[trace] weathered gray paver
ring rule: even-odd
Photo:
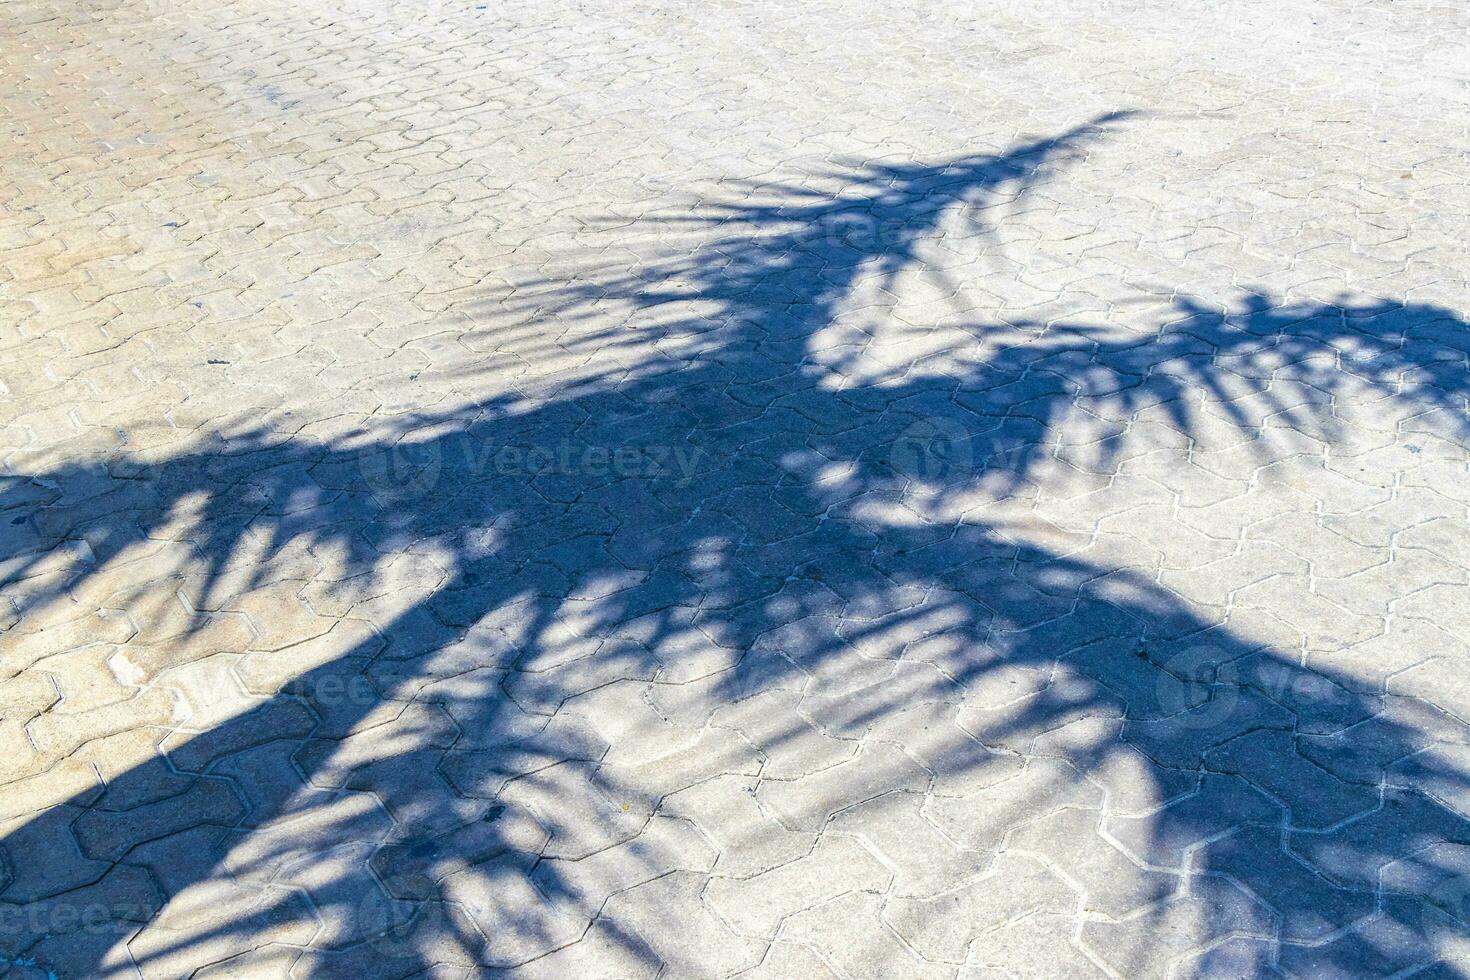
[[[805,3],[283,3],[13,0],[0,13],[0,975],[20,977],[1213,977],[1470,975],[1470,113],[1470,16],[1462,2]]]

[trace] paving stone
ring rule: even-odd
[[[1345,976],[1364,972],[1377,976],[1429,966],[1437,962],[1452,964],[1463,954],[1463,946],[1452,938],[1455,927],[1434,908],[1396,898],[1385,900],[1383,913],[1367,920],[1349,932],[1326,943],[1312,946],[1282,945],[1279,964],[1288,975],[1312,973],[1323,976]]]
[[[631,980],[642,980],[658,976],[662,964],[645,945],[626,929],[608,924],[595,923],[578,941],[533,960],[512,971],[512,975],[552,980],[569,976],[595,976]]]
[[[1382,711],[1362,723],[1330,736],[1301,736],[1296,749],[1305,758],[1342,779],[1375,787],[1382,781],[1386,770],[1418,752],[1438,744],[1450,747],[1466,744],[1470,737],[1463,724],[1431,704],[1415,699],[1389,696],[1382,699]],[[1453,772],[1440,771],[1434,777],[1455,779]]]
[[[441,884],[440,892],[448,902],[453,902],[483,938],[473,937],[471,948],[466,950],[488,966],[515,966],[529,961],[573,942],[586,932],[589,921],[569,898],[541,893],[527,876],[520,860],[513,856],[502,856],[447,876]]]
[[[1087,783],[1073,767],[1059,760],[1039,758],[1029,761],[1024,771],[1013,778],[986,789],[961,797],[930,796],[923,808],[923,815],[948,837],[967,849],[984,852],[998,847],[1009,829],[1024,821],[1072,806],[1098,805],[1103,797],[1101,789]]]
[[[816,832],[789,830],[759,804],[756,797],[757,779],[727,774],[716,777],[665,797],[658,812],[692,820],[718,849],[714,872],[719,875],[734,878],[744,878],[787,863],[810,852],[817,839]]]
[[[933,793],[950,796],[965,795],[1013,776],[1023,767],[1024,761],[1018,756],[988,748],[963,731],[957,724],[957,705],[942,703],[931,703],[884,715],[872,728],[871,737],[897,745],[935,774]]]
[[[141,929],[129,942],[128,949],[135,961],[142,962],[144,976],[166,977],[194,971],[251,949],[256,942],[279,942],[298,945],[310,942],[317,928],[310,906],[301,896],[285,888],[242,887],[217,880],[191,886],[188,892],[177,894],[161,914]],[[230,928],[231,922],[248,922],[249,929]],[[183,936],[203,936],[194,942],[181,942]]]
[[[531,878],[546,894],[570,896],[590,917],[597,914],[611,896],[674,871],[709,871],[716,857],[716,850],[700,836],[695,826],[689,822],[655,816],[639,836],[623,844],[618,844],[576,861],[544,860],[538,863]]]
[[[411,904],[397,899],[384,890],[368,872],[369,859],[375,849],[374,843],[359,841],[343,844],[282,865],[277,884],[291,887],[311,902],[320,922],[320,929],[312,943],[325,948],[349,946],[372,939],[411,920],[415,910]]]
[[[1388,630],[1377,636],[1343,649],[1314,652],[1311,658],[1314,666],[1320,665],[1331,669],[1344,686],[1376,693],[1384,691],[1388,677],[1433,657],[1460,651],[1464,643],[1438,627],[1420,620],[1396,618]]]
[[[195,972],[194,976],[219,980],[242,980],[251,976],[272,975],[285,976],[290,974],[301,955],[300,951],[286,946],[273,945],[260,949],[247,951],[220,962],[206,966]]]
[[[1236,662],[1233,666],[1238,678],[1296,715],[1298,731],[1309,734],[1331,733],[1352,726],[1374,715],[1381,706],[1376,698],[1354,693],[1321,672],[1303,669],[1266,654],[1256,654]]]
[[[990,864],[986,855],[965,852],[921,816],[924,798],[918,794],[899,792],[888,794],[838,813],[827,826],[833,831],[856,836],[884,860],[888,867],[897,869],[890,895],[902,897],[931,894],[944,888],[955,879],[963,880],[984,870]]]
[[[647,938],[647,946],[667,970],[677,975],[704,974],[727,975],[757,965],[765,949],[765,943],[741,938],[732,932],[699,901],[705,876],[692,872],[674,872],[612,897],[604,908],[604,916],[614,921],[622,921]],[[677,936],[667,934],[658,924],[677,918],[681,925]]]
[[[1207,753],[1243,733],[1290,728],[1293,717],[1288,710],[1252,690],[1225,684],[1207,688],[1209,699],[1192,705],[1189,699],[1199,691],[1195,685],[1159,676],[1160,706],[1174,711],[1163,718],[1124,722],[1123,739],[1132,743],[1162,766],[1178,769],[1199,768]]]
[[[203,823],[225,827],[231,826],[244,815],[244,807],[231,785],[221,779],[198,779],[181,794],[120,811],[89,810],[78,817],[74,827],[76,838],[83,852],[107,860],[118,860],[134,845]]]
[[[1239,736],[1206,754],[1205,763],[1212,771],[1240,774],[1285,805],[1291,825],[1307,829],[1323,829],[1374,808],[1378,802],[1378,794],[1364,787],[1341,780],[1296,754],[1289,733],[1263,730]]]
[[[165,727],[176,721],[182,721],[178,703],[172,693],[162,690],[143,691],[127,701],[117,702],[74,714],[56,712],[44,714],[26,726],[32,742],[41,752],[69,755],[87,741],[139,727],[152,726]]]
[[[881,900],[877,895],[856,892],[796,913],[784,922],[779,936],[783,939],[826,949],[833,964],[848,976],[872,978],[899,975],[927,978],[949,977],[955,975],[952,968],[926,962],[907,947],[879,921]],[[842,942],[835,942],[838,936],[846,937]]]
[[[880,861],[860,844],[846,836],[824,836],[810,853],[794,861],[745,879],[712,878],[704,894],[711,908],[742,935],[774,938],[784,916],[797,909],[805,909],[854,890],[884,891],[892,876]]]
[[[1346,887],[1372,888],[1383,866],[1426,847],[1442,843],[1470,843],[1470,837],[1462,816],[1419,792],[1390,787],[1383,790],[1381,807],[1326,834],[1293,834],[1287,839],[1291,849],[1329,879]]]
[[[1464,636],[1468,618],[1461,600],[1464,588],[1457,583],[1435,583],[1398,601],[1394,606],[1395,614],[1411,620],[1424,620],[1458,637]]]
[[[759,978],[777,978],[797,976],[819,980],[838,977],[811,948],[790,943],[778,942],[770,944],[764,959],[756,967],[735,975],[752,980]]]
[[[236,878],[270,882],[288,865],[299,864],[313,853],[347,842],[385,843],[394,829],[390,816],[377,798],[365,793],[348,793],[334,796],[329,802],[320,802],[304,813],[292,814],[258,825],[247,825],[232,832],[223,866]]]
[[[987,873],[951,890],[925,898],[890,898],[884,906],[884,919],[904,941],[932,962],[963,964],[972,941],[981,934],[1036,911],[1066,914],[1075,909],[1080,897],[1065,881],[1038,861],[1021,855],[1001,854]],[[1026,896],[1018,903],[1017,896]]]
[[[1273,924],[1269,914],[1236,888],[1226,882],[1210,879],[1194,879],[1188,895],[1181,895],[1120,922],[1093,920],[1083,923],[1080,941],[1112,968],[1127,976],[1170,976],[1174,968],[1174,959],[1181,953],[1199,948],[1220,934],[1241,933],[1270,934]]]
[[[527,808],[552,835],[544,852],[547,857],[558,857],[575,860],[638,836],[651,814],[651,802],[645,797],[621,792],[617,785],[608,781],[597,768],[585,763],[565,762],[513,781],[500,796],[504,802]]]
[[[1168,769],[1157,765],[1141,752],[1120,743],[1121,723],[1114,719],[1092,719],[1073,721],[1039,738],[1035,744],[1037,754],[1065,759],[1091,784],[1101,788],[1107,796],[1109,812],[1119,816],[1150,811],[1166,801],[1187,793],[1195,788],[1196,774],[1186,771]]]
[[[532,855],[540,851],[547,839],[547,832],[527,813],[499,805],[490,809],[481,820],[463,825],[441,835],[388,843],[373,852],[370,863],[391,895],[403,899],[432,898],[438,881],[447,875],[509,852]]]
[[[31,951],[38,962],[48,964],[67,957],[65,951],[69,943],[78,948],[76,955],[82,958],[104,954],[112,946],[125,942],[144,924],[157,915],[164,903],[165,897],[145,870],[135,866],[119,865],[103,873],[96,881],[54,896],[32,901],[5,899],[0,905],[0,913],[4,918],[3,940],[6,954],[14,956]],[[75,966],[76,959],[66,965]]]
[[[1391,765],[1385,772],[1387,785],[1412,790],[1463,816],[1470,811],[1470,788],[1459,775],[1470,748],[1462,744],[1435,744],[1420,752],[1407,756]]]
[[[1389,678],[1387,682],[1388,691],[1393,694],[1417,698],[1451,713],[1463,721],[1470,720],[1470,687],[1450,669],[1451,659],[1437,657],[1417,664]]]
[[[802,778],[790,780],[763,780],[756,793],[759,802],[770,809],[784,825],[793,830],[820,830],[836,811],[894,790],[904,789],[921,792],[929,785],[930,774],[897,748],[881,743],[870,743],[862,748],[851,760]]]
[[[28,815],[46,807],[59,798],[77,798],[79,803],[85,799],[90,789],[95,794],[100,794],[102,788],[93,769],[80,760],[68,760],[42,773],[7,784],[0,816],[7,820]]]
[[[1176,967],[1179,977],[1200,978],[1220,976],[1258,976],[1276,978],[1287,976],[1271,960],[1271,942],[1263,939],[1235,938],[1181,961]]]
[[[1007,848],[1044,861],[1082,887],[1084,908],[1114,917],[1123,915],[1139,907],[1168,897],[1179,888],[1178,879],[1170,875],[1135,868],[1123,852],[1098,837],[1097,830],[1101,815],[1096,811],[1068,808],[1021,826],[1008,837]]]
[[[1021,918],[984,934],[972,944],[966,964],[959,973],[961,978],[1003,976],[1009,973],[1027,976],[1056,975],[1083,977],[1106,977],[1110,973],[1076,945],[1074,919],[1069,915],[1040,913]]]
[[[1280,831],[1275,828],[1250,827],[1208,844],[1195,855],[1196,868],[1230,876],[1279,916],[1282,938],[1296,942],[1313,942],[1326,939],[1374,911],[1374,898],[1371,891],[1340,887],[1325,879],[1308,865],[1286,858],[1266,867],[1254,858],[1263,848],[1274,849],[1280,846]]]

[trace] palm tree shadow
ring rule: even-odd
[[[4,953],[67,975],[181,974],[263,946],[311,947],[298,971],[404,977],[446,962],[565,971],[590,946],[633,967],[711,971],[640,918],[628,889],[663,888],[675,900],[710,872],[734,891],[755,872],[729,863],[748,840],[710,841],[727,820],[696,789],[739,783],[799,855],[814,855],[827,828],[882,846],[881,827],[911,827],[975,871],[962,886],[894,878],[882,917],[932,961],[1006,966],[1008,928],[955,927],[965,896],[1025,863],[1056,886],[1025,927],[1053,922],[1118,972],[1144,976],[1172,957],[1200,973],[1388,974],[1447,959],[1470,921],[1463,723],[1352,672],[1313,665],[1141,574],[1030,541],[1002,518],[1055,480],[1089,480],[1103,493],[1144,430],[1157,445],[1236,465],[1264,452],[1262,465],[1375,436],[1344,390],[1372,390],[1453,458],[1466,431],[1463,319],[1443,308],[1372,303],[1290,306],[1253,294],[1229,311],[1182,299],[1167,326],[1143,335],[1066,321],[979,323],[956,301],[944,316],[975,350],[928,373],[897,370],[874,326],[957,216],[1017,199],[1127,116],[1118,114],[1000,154],[851,169],[839,194],[800,186],[751,186],[687,219],[715,240],[632,273],[592,269],[519,290],[527,321],[568,349],[619,352],[623,333],[598,327],[610,307],[632,310],[637,345],[662,357],[580,381],[534,406],[511,396],[329,440],[280,439],[264,428],[222,433],[197,450],[156,460],[125,456],[27,471],[4,483],[5,574],[17,624],[3,642],[6,677],[41,677],[83,637],[120,629],[141,701],[190,677],[244,689],[230,718],[191,718],[152,755],[35,813],[19,805],[4,831]],[[32,754],[9,764],[17,799],[58,799],[47,774],[75,773],[64,709],[42,699],[19,709]],[[759,959],[779,922],[720,922],[736,967]],[[146,597],[164,590],[184,596],[186,621],[157,628]],[[339,582],[310,601],[342,615],[290,619],[313,579]],[[926,286],[954,300],[963,274],[938,272]],[[254,632],[231,647],[220,638],[247,617]],[[77,620],[88,606],[127,614]]]

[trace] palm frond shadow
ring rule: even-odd
[[[1043,873],[1056,841],[1097,850],[1094,880],[1066,879],[1033,921],[1083,922],[1076,938],[1097,948],[1171,924],[1111,967],[1138,976],[1210,935],[1233,935],[1192,962],[1198,972],[1388,973],[1448,955],[1468,921],[1465,724],[1350,671],[1324,667],[1159,584],[1157,572],[1089,562],[1085,543],[1043,548],[1006,521],[1059,484],[1105,494],[1122,466],[1163,451],[1228,470],[1382,448],[1381,414],[1409,415],[1427,451],[1462,461],[1467,422],[1466,322],[1451,310],[1371,301],[1291,305],[1252,293],[1228,310],[1181,298],[1168,322],[1142,332],[1067,320],[980,322],[957,301],[945,321],[976,349],[931,371],[896,370],[849,301],[861,287],[893,298],[955,216],[1017,200],[1127,117],[1121,113],[999,154],[853,168],[836,194],[811,186],[752,185],[683,219],[705,235],[697,249],[624,272],[589,267],[515,291],[528,323],[559,328],[562,349],[621,350],[621,333],[595,326],[612,306],[660,357],[595,373],[540,404],[510,395],[322,442],[247,427],[166,459],[121,456],[14,474],[4,485],[5,578],[18,624],[3,641],[6,677],[41,671],[80,608],[127,609],[163,588],[184,597],[192,613],[134,653],[145,697],[157,676],[218,653],[214,636],[256,591],[293,596],[331,567],[345,618],[322,636],[233,648],[230,675],[256,697],[244,711],[164,739],[157,756],[6,829],[3,902],[16,921],[48,923],[0,936],[7,952],[88,977],[135,963],[164,976],[274,941],[316,944],[307,972],[407,976],[447,961],[509,968],[587,938],[638,962],[700,970],[699,951],[672,947],[614,914],[626,889],[695,872],[743,873],[699,833],[698,785],[736,782],[808,852],[823,830],[915,818],[979,874]],[[951,950],[940,940],[954,905],[899,883],[884,914],[949,958],[984,961],[987,937]],[[83,905],[115,911],[87,928],[56,929],[54,909]],[[62,764],[66,752],[43,747],[7,766],[16,778]],[[154,557],[160,542],[188,545],[182,567]],[[816,753],[826,791],[796,779]],[[930,284],[954,299],[965,282],[952,273]],[[845,331],[835,353],[813,339],[836,326]]]

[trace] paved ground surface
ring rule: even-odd
[[[0,29],[0,471],[0,972],[19,977],[345,976],[1059,977],[1470,975],[1470,387],[1467,13],[1463,3],[663,3],[13,3]]]

